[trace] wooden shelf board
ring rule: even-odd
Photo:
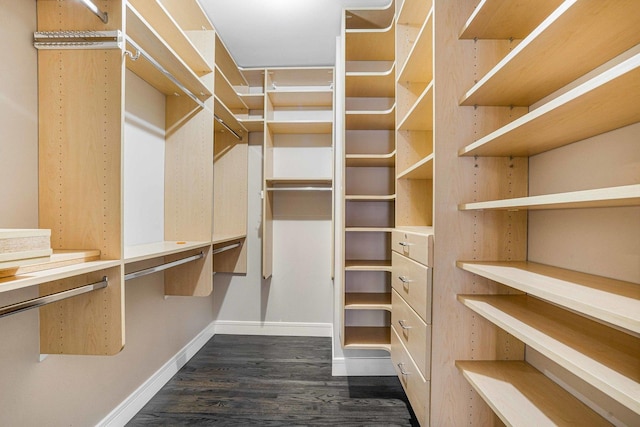
[[[345,129],[350,130],[395,130],[395,104],[393,107],[387,110],[379,111],[347,111],[345,116]]]
[[[466,93],[461,102],[462,105],[476,105],[529,106],[639,43],[640,35],[637,16],[640,16],[640,2],[633,0],[610,0],[597,2],[583,1],[566,1]]]
[[[208,30],[214,30],[213,26],[201,6],[198,0],[160,0],[165,7],[178,23],[185,31],[189,30],[193,31]]]
[[[344,232],[379,232],[390,233],[394,230],[393,229],[392,227],[346,227]]]
[[[395,61],[394,27],[393,22],[389,27],[382,29],[357,29],[345,31],[345,57],[346,61]]]
[[[211,245],[210,241],[164,241],[132,246],[124,247],[124,262],[127,264],[160,257],[187,251],[193,249],[204,248]]]
[[[640,205],[640,184],[630,185],[552,194],[481,202],[467,203],[459,205],[459,210],[536,210],[582,208],[609,207],[634,206]]]
[[[215,64],[222,72],[230,83],[234,86],[249,86],[249,84],[237,65],[218,33],[216,33],[215,42]]]
[[[298,92],[302,89],[307,90],[313,87],[317,89],[324,88],[329,92],[334,81],[334,71],[333,67],[271,67],[267,69],[267,86],[269,90],[281,91]]]
[[[388,27],[393,20],[394,16],[394,9],[391,4],[378,8],[354,8],[345,10],[346,29],[367,29],[384,28]]]
[[[601,320],[633,332],[640,334],[640,284],[617,280],[530,262],[476,262],[458,261],[457,266],[462,269],[527,293],[534,296],[596,319]]]
[[[273,133],[286,134],[324,134],[332,132],[333,123],[329,121],[267,121],[267,126]]]
[[[33,271],[19,275],[0,278],[0,293],[12,291],[72,277],[106,269],[121,266],[121,260],[105,260],[81,262],[62,266],[55,261],[57,258],[52,256],[50,265],[55,267],[48,269],[43,269],[39,271]],[[86,251],[80,251],[82,254]],[[71,252],[76,253],[76,251]]]
[[[381,349],[389,352],[391,351],[390,340],[390,327],[359,327],[345,326],[344,347],[346,349]]]
[[[431,82],[424,90],[422,94],[418,98],[407,114],[398,126],[398,131],[429,131],[433,130],[433,82]]]
[[[212,245],[216,245],[224,243],[226,243],[238,240],[244,239],[246,238],[246,234],[242,233],[226,234],[218,234],[214,233],[212,240]]]
[[[393,167],[395,164],[395,157],[396,153],[394,152],[386,154],[380,154],[376,155],[370,154],[347,154],[345,157],[345,163],[346,167]]]
[[[382,310],[391,311],[391,293],[350,293],[348,292],[344,294],[345,300],[344,305],[345,309],[354,310]]]
[[[239,121],[244,128],[249,132],[263,132],[264,130],[264,119],[246,119],[240,118]]]
[[[238,94],[219,68],[215,66],[215,73],[214,92],[216,96],[229,110],[233,110],[237,114],[248,113],[248,107],[242,98]]]
[[[396,197],[395,193],[391,195],[346,195],[344,200],[351,201],[394,201]]]
[[[274,107],[331,107],[333,104],[333,91],[324,89],[314,90],[284,90],[270,90],[266,92]]]
[[[165,43],[155,30],[150,27],[149,25],[134,7],[127,3],[126,7],[127,37],[131,37],[138,44],[163,67],[187,88],[192,94],[201,99],[205,99],[213,95],[199,78],[176,53],[172,48]],[[163,91],[154,84],[157,80],[157,70],[148,76],[144,72],[154,67],[150,65],[144,66],[136,64],[140,59],[133,61],[127,56],[127,67],[159,90]],[[144,64],[148,61],[143,60]]]
[[[530,156],[640,121],[640,53],[595,77],[501,128],[465,147],[459,151],[459,155],[502,156]]]
[[[391,271],[391,260],[345,260],[345,271]]]
[[[160,1],[151,1],[131,0],[132,5],[159,34],[175,52],[179,52],[180,56],[189,67],[192,70],[199,76],[203,76],[212,72],[212,68],[197,49]]]
[[[362,97],[366,96],[375,97],[395,97],[395,64],[393,64],[391,69],[380,72],[347,72],[345,76],[345,97]]]
[[[345,75],[350,76],[363,75],[380,75],[378,76],[386,75],[395,69],[395,61],[365,61],[346,61],[345,67],[346,69]]]
[[[466,306],[541,353],[572,373],[640,415],[640,339],[525,295],[458,295],[458,300]]]
[[[401,173],[397,177],[397,179],[433,179],[434,154],[430,154],[430,155],[424,158]]]
[[[530,33],[565,0],[541,0],[534,2],[527,0],[481,0],[470,17],[465,24],[460,33],[460,39],[510,39],[523,39]]]
[[[611,424],[587,406],[532,366],[522,361],[456,361],[456,365],[466,379],[503,422],[507,426],[533,425],[538,426],[548,425],[559,426],[610,426]]]
[[[309,185],[331,187],[332,183],[332,178],[319,177],[291,178],[286,178],[280,177],[278,178],[266,178],[265,181],[267,187],[274,187],[280,185]]]
[[[421,25],[424,21],[432,6],[432,1],[416,0],[403,0],[400,11],[397,14],[396,25],[410,25],[414,26]]]
[[[264,94],[239,94],[239,95],[247,107],[252,110],[264,110]]]
[[[214,114],[223,121],[237,133],[242,136],[248,131],[240,122],[237,118],[217,96],[214,96]],[[214,129],[216,132],[223,131],[227,131],[226,127],[224,126],[216,120],[214,120]]]
[[[398,82],[430,82],[433,77],[433,9],[431,9],[427,18],[421,28],[416,40],[411,48],[403,66],[398,75]]]

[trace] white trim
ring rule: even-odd
[[[333,327],[331,323],[268,322],[253,321],[215,321],[215,334],[252,335],[279,336],[302,336],[325,337],[332,337]]]
[[[396,376],[397,374],[389,357],[342,357],[340,358],[333,358],[332,363],[332,376]]]
[[[214,336],[215,328],[215,322],[213,322],[206,327],[193,339],[171,358],[166,363],[105,417],[98,425],[102,427],[116,427],[123,426],[133,418],[170,379]]]

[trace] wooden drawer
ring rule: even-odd
[[[393,250],[429,267],[433,267],[433,235],[414,233],[403,230],[394,230],[392,234],[392,250]]]
[[[391,359],[397,374],[404,389],[413,410],[419,422],[423,426],[428,426],[429,420],[430,382],[424,379],[400,339],[394,328],[391,328]]]
[[[432,278],[431,269],[399,254],[392,251],[392,286],[418,314],[427,324],[431,324]]]
[[[430,379],[430,360],[431,326],[426,324],[395,290],[392,293],[392,309],[391,318],[392,326],[408,351],[420,371],[426,379]]]

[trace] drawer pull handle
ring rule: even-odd
[[[411,282],[411,280],[405,276],[398,276],[398,278],[403,284],[407,284]]]
[[[400,371],[400,372],[403,376],[407,376],[410,375],[410,372],[405,371],[404,368],[404,363],[398,363],[397,365]]]
[[[398,322],[402,329],[405,330],[412,329],[412,327],[407,325],[405,320],[398,320]]]
[[[413,243],[405,242],[399,242],[398,244],[403,247],[408,247],[413,245]]]

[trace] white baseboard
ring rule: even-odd
[[[334,358],[332,361],[332,376],[395,376],[397,375],[389,357],[358,357],[346,358]]]
[[[133,418],[170,379],[214,336],[215,328],[215,322],[212,322],[192,340],[158,370],[100,422],[97,426],[104,427],[118,427],[123,426]]]
[[[333,325],[330,323],[304,323],[282,322],[267,322],[245,321],[215,321],[215,334],[250,335],[290,336],[332,337]]]

